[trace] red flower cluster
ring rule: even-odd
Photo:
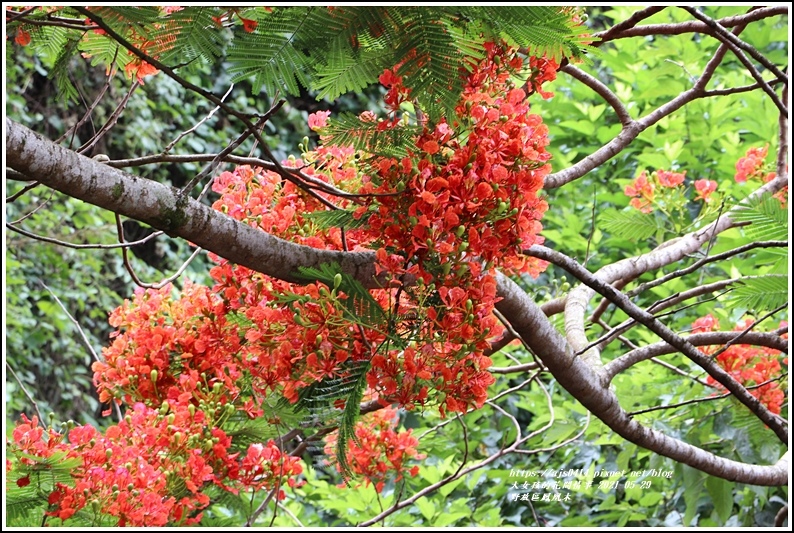
[[[749,180],[760,180],[766,183],[772,180],[777,176],[776,172],[772,171],[770,166],[764,163],[768,153],[768,144],[761,148],[751,148],[747,150],[746,155],[737,161],[735,179],[738,183],[743,183]],[[787,186],[774,195],[785,206],[787,203],[787,194],[788,188]]]
[[[644,213],[651,213],[654,203],[658,202],[657,193],[659,188],[664,196],[664,189],[675,189],[684,183],[686,171],[679,173],[661,170],[653,171],[649,177],[644,169],[635,180],[624,188],[624,193],[631,198],[630,205]],[[705,200],[716,188],[716,183],[708,180],[697,180],[695,187],[700,193],[697,199]]]
[[[323,191],[312,197],[274,173],[243,167],[219,175],[212,188],[222,196],[213,207],[236,219],[286,239],[312,247],[339,250],[375,250],[379,268],[390,280],[384,289],[370,293],[383,316],[351,321],[349,296],[340,283],[297,285],[279,281],[214,257],[213,289],[186,283],[180,296],[171,296],[171,287],[141,292],[112,313],[110,321],[117,330],[102,362],[93,366],[101,401],[133,404],[124,421],[101,435],[91,428],[74,428],[67,443],[58,433],[46,439],[24,420],[11,449],[41,457],[52,447],[83,460],[83,467],[74,471],[75,487],[58,486],[51,496],[53,515],[65,520],[87,505],[131,525],[194,523],[209,502],[201,489],[212,483],[232,492],[294,484],[302,469],[296,459],[284,456],[272,442],[253,444],[244,450],[235,445],[232,421],[265,416],[265,399],[275,393],[295,403],[302,389],[328,378],[346,378],[366,364],[366,382],[383,406],[397,404],[408,409],[435,402],[442,413],[482,406],[494,379],[488,371],[491,361],[483,352],[502,327],[492,313],[496,299],[495,268],[538,276],[546,264],[523,256],[521,249],[542,242],[540,220],[548,206],[539,195],[545,175],[550,171],[547,130],[540,117],[530,113],[525,91],[513,85],[511,75],[523,65],[522,57],[505,46],[488,43],[486,57],[465,71],[465,88],[455,114],[434,124],[422,120],[420,132],[402,159],[355,152],[353,147],[321,146],[283,163],[306,177],[357,194],[341,199]],[[388,409],[373,416],[376,425],[359,424],[350,452],[355,471],[381,490],[389,471],[404,475],[407,459],[419,457],[414,436],[393,430],[394,410]],[[397,66],[381,75],[392,117],[378,122],[378,129],[399,128],[398,108],[410,95]],[[353,218],[368,217],[364,226],[344,231],[323,225],[310,214],[326,210],[325,199],[353,212]],[[533,90],[553,77],[554,63],[531,57]],[[310,127],[322,131],[329,114],[322,112],[310,116]],[[379,121],[369,112],[362,121]]]
[[[737,161],[735,179],[738,182],[743,183],[750,179],[761,179],[765,178],[767,174],[764,170],[765,162],[768,152],[768,144],[761,148],[749,148],[744,156]]]
[[[781,363],[787,366],[788,362],[787,357],[781,358],[781,352],[770,348],[747,345],[731,345],[728,349],[718,355],[716,359],[720,366],[746,387],[750,387],[749,392],[766,406],[772,413],[779,414],[786,394],[781,390],[779,381],[766,383],[782,374]],[[693,333],[714,331],[719,329],[719,323],[713,315],[709,314],[693,322]],[[735,326],[734,331],[741,331],[745,329],[753,322],[750,318]],[[709,375],[706,382],[720,390],[725,389]],[[714,352],[715,348],[703,350],[706,353]],[[787,326],[787,322],[781,322],[780,327]]]
[[[200,522],[202,509],[211,502],[202,491],[207,484],[213,483],[235,493],[241,489],[271,488],[281,483],[294,484],[294,477],[302,472],[297,458],[284,457],[273,442],[251,445],[246,456],[240,461],[237,453],[229,453],[232,439],[212,423],[219,405],[209,413],[191,403],[170,405],[166,402],[157,410],[137,402],[118,425],[109,427],[104,436],[91,426],[77,426],[68,431],[68,442],[63,434],[48,429],[46,440],[35,416],[32,421],[24,417],[13,433],[13,441],[8,443],[10,455],[17,455],[23,476],[16,481],[19,486],[26,486],[46,472],[41,463],[29,457],[44,459],[54,456],[79,460],[79,465],[71,473],[74,486],[57,483],[48,500],[51,509],[47,514],[65,522],[83,508],[117,518],[119,526],[164,526],[170,524],[190,525]]]
[[[358,442],[351,441],[349,447],[349,461],[352,472],[364,477],[366,485],[374,484],[377,492],[382,492],[389,471],[397,472],[396,480],[401,480],[406,472],[415,477],[420,469],[417,465],[409,468],[406,464],[407,460],[424,458],[417,450],[418,440],[411,435],[411,430],[400,432],[393,431],[398,413],[390,407],[367,415],[356,424],[355,433]],[[333,456],[338,435],[335,431],[326,438],[325,452],[331,457]],[[342,472],[342,468],[337,464],[337,468]]]
[[[630,205],[644,213],[650,213],[654,206],[666,208],[678,205],[684,200],[676,196],[678,190],[685,180],[686,171],[680,173],[661,170],[653,171],[649,177],[644,169],[635,180],[624,188],[624,193],[631,198]],[[717,182],[706,179],[694,180],[693,185],[697,195],[694,200],[707,202],[711,202],[711,195],[717,190]]]

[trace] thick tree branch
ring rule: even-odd
[[[235,263],[286,281],[305,282],[297,277],[299,266],[318,266],[324,263],[337,262],[346,271],[367,287],[377,287],[373,253],[365,252],[348,253],[316,249],[291,243],[239,222],[209,207],[182,195],[178,189],[128,174],[83,156],[53,143],[10,119],[6,119],[6,137],[7,165],[19,172],[65,194],[145,223],[170,235],[182,237]]]
[[[539,245],[534,245],[524,253],[551,262],[565,269],[592,289],[613,301],[617,307],[655,333],[661,338],[696,363],[733,394],[761,420],[771,428],[782,442],[787,443],[788,433],[779,417],[770,412],[758,399],[753,396],[727,372],[685,339],[676,334],[651,314],[637,306],[625,295],[589,272],[573,260],[563,254]]]
[[[788,452],[774,466],[754,466],[722,458],[644,426],[629,417],[620,406],[617,398],[609,388],[607,375],[592,368],[580,357],[575,357],[570,347],[562,336],[554,329],[540,310],[515,282],[500,274],[497,278],[499,293],[504,297],[496,306],[504,315],[510,317],[514,329],[536,350],[539,357],[563,387],[609,427],[624,438],[636,444],[713,475],[729,480],[762,485],[779,485],[787,483],[789,463]]]
[[[187,198],[178,203],[178,190],[130,175],[57,146],[8,118],[6,124],[7,165],[28,177],[77,198],[144,222],[186,239],[241,265],[287,281],[298,281],[295,276],[298,266],[314,266],[331,261],[337,261],[344,270],[368,287],[379,287],[372,253],[348,253],[313,249],[282,240],[239,222]],[[525,292],[503,275],[497,274],[500,300],[497,307],[565,389],[620,435],[637,444],[722,478],[761,485],[781,485],[787,482],[788,455],[774,466],[756,466],[726,460],[640,425],[626,416],[613,393],[609,392],[607,376],[602,372],[597,372],[580,358],[574,357],[572,349]],[[460,471],[459,476],[488,464],[510,450]],[[767,189],[781,184],[779,178],[766,185]],[[639,267],[651,268],[654,264],[645,260]]]
[[[577,163],[566,169],[546,176],[544,180],[544,189],[550,189],[560,187],[583,176],[618,154],[624,149],[645,130],[690,102],[702,96],[708,83],[729,49],[727,44],[723,43],[717,50],[707,64],[694,86],[648,114],[643,118],[625,123],[621,131],[616,137],[600,148]],[[743,26],[736,29],[741,30]]]

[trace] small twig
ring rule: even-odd
[[[529,363],[521,364],[516,366],[506,367],[492,367],[488,368],[488,371],[493,374],[506,374],[524,372],[532,370],[536,370],[540,368],[540,364],[536,362],[531,362]]]
[[[188,266],[203,249],[199,246],[184,263],[177,270],[173,275],[155,284],[146,283],[141,281],[136,274],[128,256],[127,250],[128,246],[121,248],[122,252],[123,264],[136,285],[144,288],[159,289],[176,280],[185,270]],[[119,242],[124,243],[124,231],[120,216],[115,214]]]
[[[8,197],[7,196],[4,202],[9,203],[14,201],[29,191],[39,186],[41,182],[35,181],[25,186],[19,191]]]
[[[157,231],[140,240],[136,241],[122,243],[108,244],[75,244],[60,240],[35,234],[21,228],[15,227],[6,222],[6,228],[36,240],[75,249],[104,249],[127,248],[144,243],[162,234],[162,231]]]
[[[54,141],[57,144],[61,143],[70,133],[75,132],[90,118],[94,110],[99,104],[109,88],[113,78],[112,76],[108,76],[105,83],[100,90],[99,93],[90,106],[87,106],[86,112],[83,115],[79,121],[72,126],[60,137]],[[71,140],[70,145],[71,147]]]
[[[704,257],[687,267],[672,272],[662,277],[652,281],[644,283],[625,294],[630,298],[636,296],[647,290],[665,283],[671,280],[696,271],[705,264],[723,260],[756,248],[788,247],[788,241],[761,241],[747,244],[719,254]]]
[[[54,190],[50,190],[48,198],[29,212],[21,217],[11,222],[6,223],[9,225],[15,226],[30,217],[38,211],[48,205],[52,197]]]
[[[47,290],[66,315],[75,326],[86,347],[95,361],[102,362],[101,358],[93,348],[87,336],[84,332],[78,321],[74,317],[67,309],[59,298],[42,280],[38,280],[38,283]],[[120,422],[123,418],[119,406],[115,401],[111,401],[111,403],[115,408],[117,416]]]
[[[760,84],[757,83],[753,84],[726,89],[717,89],[705,91],[703,97],[712,97],[736,94],[753,91],[761,88]],[[774,79],[766,82],[769,86],[774,86],[782,82],[778,79]]]
[[[191,133],[195,132],[199,127],[213,117],[216,112],[221,108],[216,106],[204,117],[193,126],[187,130],[181,133],[170,143],[166,147],[161,153],[166,154],[182,139]],[[227,92],[221,97],[221,101],[225,100],[234,88],[234,84],[231,85]]]
[[[589,427],[591,419],[591,415],[590,411],[587,411],[585,425],[577,434],[551,447],[528,450],[516,449],[515,452],[520,454],[529,455],[541,453],[553,452],[570,444],[581,438]]]
[[[305,526],[286,506],[281,503],[277,501],[276,502],[277,507],[284,511],[298,526],[299,527],[304,528]]]
[[[47,428],[38,406],[32,396],[28,391],[19,377],[14,370],[10,365],[7,359],[6,362],[6,366],[11,373],[18,384],[23,393],[33,407],[36,412],[38,416],[38,420],[42,427],[46,430]]]
[[[671,404],[663,406],[655,406],[640,410],[629,412],[627,412],[627,416],[634,416],[660,410],[674,409],[683,406],[716,400],[727,398],[733,395],[729,392],[726,393],[712,396],[683,401],[675,404]],[[759,384],[746,387],[747,390],[751,390],[756,389],[771,383],[779,381],[788,375],[785,373],[773,378],[765,381]]]
[[[711,355],[711,359],[716,359],[719,355],[723,353],[738,342],[742,338],[755,328],[759,324],[763,321],[773,316],[782,310],[788,307],[788,303],[785,303],[756,320],[736,335],[736,337],[727,342],[724,346]]]
[[[14,22],[23,17],[42,7],[43,6],[34,6],[17,12],[12,9],[5,8],[6,24]]]
[[[672,364],[666,362],[656,357],[651,357],[649,360],[656,364],[661,366],[680,375],[698,383],[704,386],[709,386],[708,383],[695,376],[691,375],[685,371],[679,368]]]
[[[102,137],[113,128],[120,117],[134,91],[141,85],[137,80],[130,85],[130,88],[109,118],[96,134],[79,148],[76,151],[81,154],[86,153],[97,144]]]

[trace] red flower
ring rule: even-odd
[[[694,181],[694,187],[698,194],[695,200],[702,200],[709,203],[711,194],[715,192],[717,188],[717,182],[712,180],[702,179]]]
[[[16,34],[15,39],[16,43],[22,46],[26,46],[31,43],[31,38],[29,33],[23,29],[19,29]]]

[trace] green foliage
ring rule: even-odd
[[[346,318],[357,324],[369,328],[376,328],[386,323],[386,314],[378,303],[364,286],[347,273],[342,271],[341,267],[335,263],[325,263],[316,268],[310,267],[299,267],[300,276],[305,279],[319,281],[345,294],[346,298],[341,302],[346,314]]]
[[[338,227],[344,229],[354,229],[366,226],[368,218],[367,214],[357,219],[353,217],[354,210],[337,209],[337,210],[318,211],[305,214],[304,217],[316,224],[318,228],[324,230],[334,227]]]
[[[407,148],[411,146],[412,140],[419,131],[417,126],[401,123],[394,127],[386,129],[380,129],[378,123],[365,121],[359,117],[348,113],[342,113],[338,117],[330,118],[327,125],[322,129],[322,134],[327,137],[327,144],[343,146],[352,145],[357,149],[375,155],[380,155],[392,157],[403,157],[407,155]]]
[[[749,276],[742,279],[739,286],[730,293],[727,300],[733,307],[747,310],[752,313],[762,313],[776,308],[788,302],[789,284],[789,275],[770,274],[762,276]]]
[[[217,14],[217,8],[198,6],[185,6],[182,10],[172,13],[168,18],[168,22],[152,32],[152,40],[157,43],[151,53],[155,56],[159,56],[162,61],[170,64],[175,61],[179,64],[190,65],[194,63],[210,63],[222,55],[226,41],[222,32],[215,30],[216,24],[212,17]]]
[[[47,498],[54,489],[57,483],[66,484],[72,484],[71,471],[82,464],[81,458],[66,458],[64,452],[57,452],[47,458],[42,458],[21,453],[14,459],[14,468],[8,475],[6,487],[5,499],[7,518],[6,526],[21,526],[30,525],[34,515],[38,518],[42,518],[48,506]],[[19,486],[18,481],[23,478],[29,478],[30,483],[25,486]],[[22,463],[19,459],[29,460],[31,464]]]
[[[600,216],[601,226],[606,230],[619,237],[635,241],[643,240],[655,235],[663,228],[659,219],[651,213],[644,213],[635,209],[627,211],[607,210]]]
[[[748,239],[757,240],[786,240],[788,236],[788,211],[782,207],[780,201],[770,195],[766,194],[759,197],[748,198],[747,208],[739,209],[730,216],[735,222],[747,222],[751,224],[743,229]]]

